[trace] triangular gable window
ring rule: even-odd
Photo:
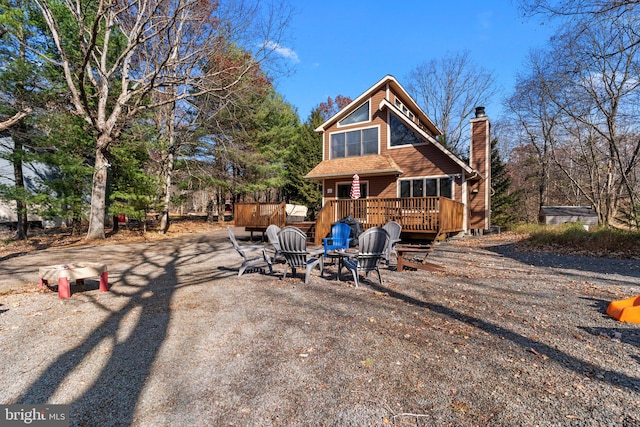
[[[427,142],[418,135],[395,115],[389,112],[390,140],[390,144],[393,148],[395,146],[423,144]]]
[[[339,126],[352,124],[369,121],[369,101],[367,101],[344,119],[337,124],[341,125]]]

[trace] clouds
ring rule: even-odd
[[[263,46],[265,48],[271,50],[277,54],[281,56],[290,60],[295,63],[299,63],[300,60],[297,54],[294,50],[287,47],[282,46],[276,42],[270,41],[266,41]]]

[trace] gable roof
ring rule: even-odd
[[[443,135],[440,130],[423,111],[408,93],[393,76],[387,75],[342,109],[317,128],[315,132],[323,132],[332,125],[346,117],[358,108],[366,100],[383,87],[389,87],[417,117],[420,123],[425,125],[433,135]],[[385,108],[392,112],[406,125],[442,152],[472,177],[477,178],[480,174],[438,142],[435,138],[411,120],[385,96],[377,108],[381,111]],[[353,158],[324,160],[310,172],[305,177],[315,179],[329,176],[317,175],[321,168],[323,171],[325,167],[333,172],[330,176],[336,177],[351,173],[353,169]],[[346,160],[351,159],[344,163],[344,169],[340,170],[339,165],[343,165],[337,160]],[[329,166],[324,164],[328,162],[332,164]],[[398,167],[398,171],[402,172]]]
[[[466,173],[472,174],[476,172],[467,164],[447,149],[434,138],[428,134],[411,120],[399,109],[386,99],[383,99],[379,106],[379,110],[386,108],[395,113],[395,116],[405,124],[432,144],[457,164],[464,169]]]
[[[408,93],[393,76],[387,75],[368,89],[345,107],[314,130],[317,132],[322,132],[334,123],[342,119],[347,116],[360,106],[364,100],[369,98],[376,92],[387,85],[398,95],[411,111],[417,115],[420,122],[424,124],[434,135],[441,135],[442,133],[439,129],[423,111]]]

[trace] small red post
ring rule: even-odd
[[[108,292],[108,273],[109,272],[105,271],[100,275],[100,284],[99,288],[101,292]]]
[[[64,277],[60,277],[58,281],[58,294],[59,298],[70,298],[71,296],[69,279]]]

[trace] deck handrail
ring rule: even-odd
[[[327,236],[333,223],[349,215],[362,223],[364,229],[376,226],[381,226],[390,221],[396,221],[402,226],[403,232],[424,232],[435,233],[463,231],[464,204],[444,197],[435,197],[407,198],[383,198],[345,199],[327,201],[318,215],[316,222],[315,245],[322,244],[322,238]]]
[[[244,227],[256,227],[265,228],[269,226],[272,217],[284,226],[284,221],[279,218],[280,214],[278,213],[285,202],[257,203],[259,202],[241,202],[234,205],[234,222],[235,226]],[[286,209],[284,215],[286,220]]]
[[[274,224],[282,228],[285,226],[286,222],[287,215],[286,210],[286,202],[281,202],[273,213],[269,216],[269,225]]]
[[[327,237],[333,224],[342,218],[349,216],[362,223],[364,229],[376,226],[381,226],[390,221],[395,221],[399,223],[404,233],[446,233],[463,231],[464,204],[444,197],[422,197],[420,198],[375,198],[330,200],[326,202],[316,217],[314,237],[316,245],[322,245],[322,238]],[[234,208],[235,226],[265,229],[272,223],[282,227],[286,224],[286,205],[283,201],[273,203],[237,203]]]
[[[439,205],[439,214],[440,232],[455,232],[463,230],[464,205],[463,204],[444,197],[440,197]]]
[[[317,246],[322,245],[324,237],[327,237],[331,229],[331,225],[336,221],[334,213],[333,208],[330,203],[326,203],[319,211],[316,217],[315,223],[314,244]]]

